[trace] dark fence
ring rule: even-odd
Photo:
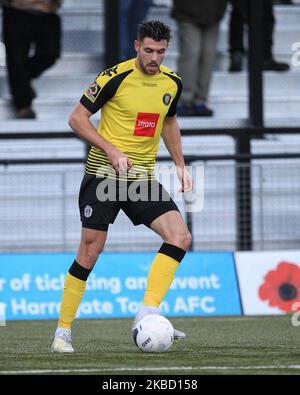
[[[292,216],[286,215],[287,220],[283,228],[289,229],[288,221],[300,216],[300,182],[298,175],[298,164],[297,160],[300,159],[300,153],[286,154],[251,154],[251,140],[255,139],[257,135],[263,136],[267,134],[289,134],[300,133],[300,128],[243,128],[234,129],[182,130],[182,136],[219,135],[229,135],[235,139],[236,152],[232,155],[198,155],[186,156],[186,163],[193,168],[199,165],[204,166],[206,174],[205,178],[208,186],[205,186],[204,193],[208,193],[205,198],[205,203],[210,205],[209,199],[214,200],[213,190],[217,196],[221,196],[223,187],[228,189],[227,198],[232,202],[228,205],[235,207],[230,216],[230,226],[232,230],[234,225],[234,240],[228,244],[223,240],[217,238],[211,233],[212,243],[208,240],[207,245],[214,249],[230,247],[239,250],[253,250],[262,245],[261,240],[257,242],[257,221],[261,221],[262,211],[258,214],[257,203],[270,198],[263,195],[257,197],[257,183],[261,184],[259,190],[263,189],[264,180],[257,181],[258,175],[265,171],[270,172],[271,167],[278,181],[278,196],[276,194],[276,188],[271,192],[266,189],[266,193],[272,195],[275,200],[279,195],[286,194],[286,199],[295,198],[295,203],[287,203],[287,206],[292,205]],[[55,159],[51,158],[37,159],[11,159],[0,160],[0,164],[6,169],[10,169],[10,173],[13,166],[46,165],[55,169],[55,165],[82,165],[83,169],[84,158]],[[0,139],[11,138],[9,139],[28,138],[40,139],[47,138],[76,138],[75,134],[67,132],[59,133],[20,133],[16,134],[0,133]],[[188,225],[192,233],[197,233],[201,214],[187,211],[183,207]],[[284,245],[284,236],[282,244],[276,244],[284,248],[296,247],[299,230],[296,225],[292,228],[295,236],[293,241],[287,241]],[[279,216],[284,217],[284,208],[288,210],[284,198],[282,207],[277,207],[273,214],[274,218]],[[158,157],[158,162],[170,162],[170,156]],[[194,249],[205,248],[201,243],[196,241],[193,246]],[[281,238],[279,226],[273,240]],[[226,169],[228,170],[224,177],[217,175]],[[73,202],[77,199],[77,192],[73,191]],[[209,184],[217,184],[218,188],[210,188]],[[14,196],[6,196],[5,199],[12,200]],[[47,200],[52,198],[48,190]],[[285,180],[288,186],[281,187]],[[282,163],[282,160],[289,160],[287,164]],[[25,175],[28,179],[31,170]],[[80,178],[81,171],[76,171]],[[212,242],[219,239],[219,244]],[[224,216],[228,215],[225,208]],[[290,164],[290,160],[294,161],[294,164]],[[15,208],[22,209],[22,205]],[[271,239],[268,245],[272,245]],[[223,164],[218,166],[218,162]],[[276,171],[280,174],[276,176]],[[18,218],[16,214],[16,222]]]

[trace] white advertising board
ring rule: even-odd
[[[239,252],[235,253],[235,258],[238,278],[244,315],[273,315],[290,313],[297,310],[295,304],[300,302],[300,251],[277,251],[275,252]]]

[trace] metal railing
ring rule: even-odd
[[[299,248],[300,238],[300,154],[284,155],[268,155],[253,155],[249,157],[241,155],[195,156],[186,157],[187,163],[194,169],[198,166],[203,166],[205,171],[204,188],[204,208],[199,212],[185,212],[185,202],[181,200],[178,204],[193,234],[193,250],[235,250],[251,242],[251,250],[288,249]],[[80,224],[77,204],[79,187],[83,172],[83,159],[74,159],[30,160],[8,160],[0,162],[4,166],[0,172],[0,183],[2,187],[0,193],[0,252],[33,251],[72,251],[76,249],[80,236]],[[122,213],[116,221],[106,246],[107,250],[120,251],[155,250],[159,243],[159,238],[146,228],[135,229]],[[18,170],[13,169],[15,164],[26,165],[26,169]],[[47,170],[38,168],[37,164],[49,164]],[[166,162],[170,161],[170,157],[160,157],[159,161]],[[252,164],[239,162],[246,159],[252,159]],[[291,161],[282,162],[283,158]],[[249,206],[251,210],[249,219]],[[62,170],[61,164],[65,165]]]
[[[294,127],[263,127],[265,128],[245,126],[240,128],[219,128],[195,129],[183,128],[181,133],[183,137],[192,136],[217,136],[226,135],[232,137],[235,142],[235,155],[199,156],[198,155],[186,157],[187,164],[197,161],[228,161],[232,160],[236,163],[235,184],[236,214],[236,239],[235,248],[238,250],[251,250],[256,246],[253,246],[253,217],[252,198],[251,194],[252,186],[251,162],[254,160],[283,159],[299,159],[300,153],[286,154],[259,154],[253,155],[251,152],[251,142],[256,138],[262,138],[266,135],[296,134],[300,134],[300,128]],[[67,131],[55,132],[19,132],[9,133],[4,131],[0,131],[0,139],[41,139],[76,138],[75,134]],[[0,165],[8,166],[12,165],[41,164],[79,164],[83,162],[83,158],[70,158],[56,159],[49,158],[45,159],[35,159],[29,160],[17,159],[7,160],[9,159],[0,160]],[[192,230],[192,219],[188,213],[187,218],[188,225]],[[162,161],[169,161],[169,157],[159,158]]]

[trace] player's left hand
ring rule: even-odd
[[[181,187],[180,186],[179,192],[183,193],[187,192],[191,192],[193,189],[193,179],[191,175],[189,173],[186,167],[177,167],[177,172]]]

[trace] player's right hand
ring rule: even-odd
[[[124,172],[128,172],[133,166],[132,161],[131,163],[130,159],[127,156],[119,158],[119,163],[118,168],[116,168],[114,169],[120,173]]]
[[[115,148],[112,152],[108,153],[107,154],[108,158],[112,165],[114,169],[117,173],[126,172],[130,170],[133,166],[132,162],[131,161],[126,154],[122,153],[122,152]]]

